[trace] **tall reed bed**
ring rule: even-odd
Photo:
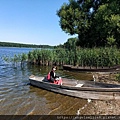
[[[50,50],[43,50],[45,49],[39,50],[37,49],[32,51],[28,53],[28,60],[30,63],[42,65],[54,65],[52,64],[61,65],[66,64],[82,66],[100,67],[108,67],[120,64],[120,50],[116,48],[112,48],[113,47],[109,48],[95,48],[91,49],[87,48],[77,48],[73,51],[74,50],[69,50],[61,48]]]
[[[77,60],[77,64],[81,66],[101,67],[108,67],[120,64],[120,53],[119,49],[115,48],[95,48],[91,49],[85,48],[87,49],[81,49],[78,51],[77,52],[78,59]]]
[[[32,51],[31,50],[28,54],[16,55],[12,59],[15,63],[18,62],[24,63],[24,61],[28,61],[28,63],[33,64],[43,65],[48,66],[55,64],[56,65],[62,65],[67,64],[72,65],[76,65],[84,67],[86,66],[93,67],[110,67],[115,65],[119,65],[120,63],[120,50],[116,48],[97,48],[91,48],[93,49],[85,48],[77,48],[77,47],[73,50],[69,50],[61,48],[53,49],[47,50],[49,49],[36,49]],[[7,60],[8,60],[8,58],[4,58]]]
[[[14,57],[6,56],[2,56],[2,59],[7,62],[10,63],[11,63],[15,66],[13,67],[17,67],[17,66],[19,62],[22,67],[24,66],[24,63],[28,61],[28,54],[22,53],[23,54],[21,54],[16,55],[15,53]]]
[[[33,64],[44,65],[54,65],[52,64],[63,65],[64,64],[66,59],[65,60],[66,56],[67,58],[65,50],[61,48],[59,49],[55,49],[49,50],[43,49],[39,50],[37,49],[29,52],[28,55],[28,62]]]

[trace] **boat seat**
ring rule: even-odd
[[[78,84],[74,87],[82,87],[84,85],[82,84]]]

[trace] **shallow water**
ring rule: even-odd
[[[49,72],[51,68],[50,67],[46,67],[34,65],[28,65],[26,64],[22,69],[21,66],[14,67],[12,64],[4,62],[1,58],[1,56],[5,55],[9,55],[12,56],[16,54],[24,52],[26,53],[30,50],[32,50],[33,49],[21,48],[6,48],[0,47],[0,108],[0,115],[76,115],[78,109],[82,108],[86,103],[87,105],[87,100],[67,96],[59,94],[58,94],[37,88],[29,85],[29,76],[33,74],[39,76],[44,76]],[[80,80],[83,79],[89,80],[92,79],[91,74],[83,73],[79,73],[64,71],[59,67],[56,73],[60,76],[62,77],[78,79]]]

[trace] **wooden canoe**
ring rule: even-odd
[[[63,65],[63,69],[66,70],[73,71],[77,71],[90,72],[120,72],[120,65],[115,66],[111,67],[102,67],[104,68],[100,67],[95,68],[97,67],[84,67],[69,65]]]
[[[70,96],[77,97],[85,99],[94,99],[105,100],[116,99],[120,99],[120,85],[110,84],[103,83],[91,81],[85,80],[80,80],[70,79],[62,78],[63,84],[61,85],[54,84],[49,82],[45,77],[40,77],[32,75],[32,76],[29,77],[30,83],[32,85],[46,90],[62,94]]]

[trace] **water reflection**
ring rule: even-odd
[[[19,67],[15,69],[11,67],[9,67],[2,69],[2,75],[0,79],[0,107],[2,108],[0,111],[0,115],[4,114],[11,115],[9,114],[21,115],[25,114],[40,115],[47,115],[45,114],[54,115],[61,115],[76,114],[76,111],[85,104],[86,104],[86,100],[81,99],[58,94],[37,88],[29,85],[29,76],[32,74],[40,76],[45,76],[51,68],[49,67],[44,67],[38,66],[32,65],[34,66],[27,65],[23,68]],[[76,73],[58,70],[57,73],[58,74],[62,77],[65,77],[77,79],[77,78],[81,79],[81,78],[86,76],[82,73]],[[89,78],[90,75],[88,73],[87,75],[86,79]],[[9,108],[9,112],[8,110]]]
[[[25,114],[32,115],[75,115],[78,109],[83,107],[87,102],[86,100],[81,99],[58,94],[51,92],[38,88],[34,87],[29,85],[29,76],[33,74],[39,76],[46,76],[47,74],[51,69],[51,67],[47,67],[34,65],[25,65],[24,68],[21,68],[21,66],[15,67],[9,64],[3,64],[0,58],[0,109],[0,115],[27,115]],[[92,79],[92,75],[90,74],[70,72],[61,70],[61,67],[58,67],[58,69],[56,72],[59,76],[64,77],[81,80],[82,79],[88,80]],[[3,55],[3,51],[5,55],[5,50],[3,50],[2,53]]]
[[[46,114],[49,115],[76,115],[77,110],[82,107],[87,103],[87,101],[82,99],[76,98],[71,97],[62,95],[61,94],[57,94],[52,92],[48,92],[48,91],[37,88],[31,87],[31,92],[35,94],[37,96],[36,100],[36,104],[40,102],[40,105],[36,106],[35,108],[39,109],[39,113],[39,114],[46,115]],[[38,113],[38,110],[37,113],[36,113],[36,109],[35,109],[32,111],[32,115],[33,114],[37,114]]]

